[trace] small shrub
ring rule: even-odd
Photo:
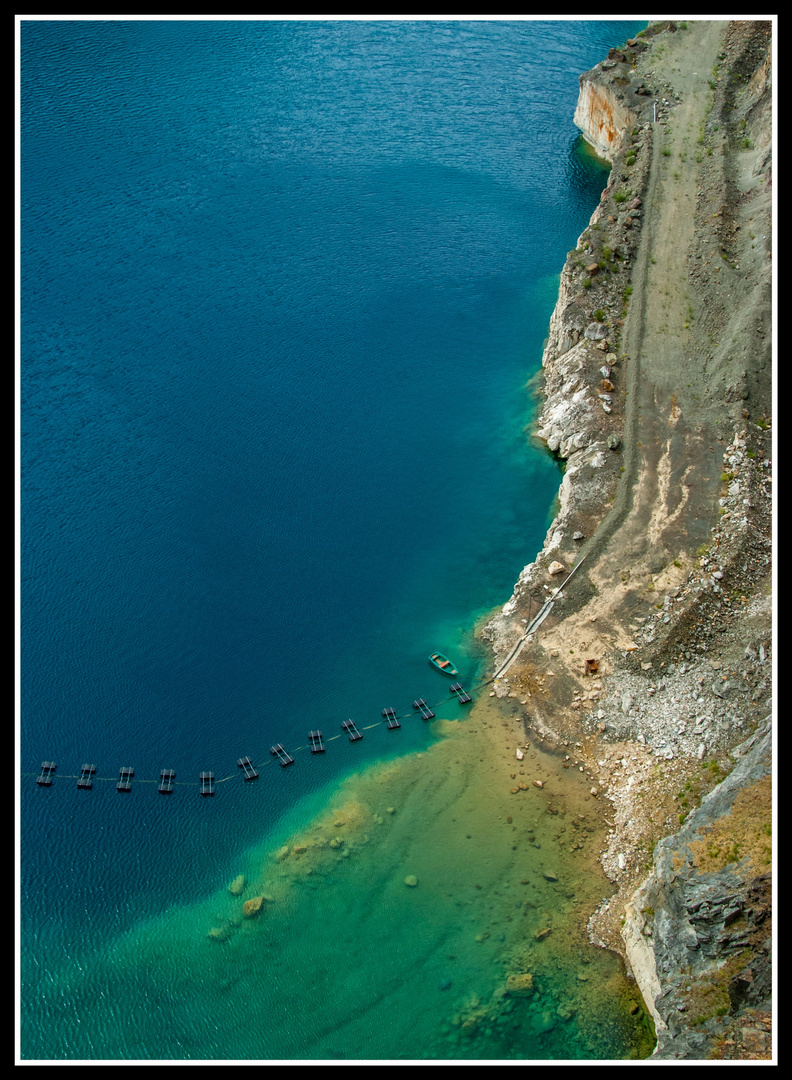
[[[605,311],[601,309],[597,309],[594,313],[594,319],[598,322],[604,322],[606,315]]]
[[[670,156],[671,154],[671,150],[667,147],[663,147],[661,150],[661,154],[664,156]]]

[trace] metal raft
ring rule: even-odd
[[[277,744],[271,747],[270,751],[272,755],[277,757],[280,763],[284,767],[293,763],[294,762],[294,758],[286,752],[281,744]]]
[[[92,777],[96,772],[96,767],[91,764],[83,764],[80,776],[77,782],[77,787],[81,789],[92,789]]]
[[[395,708],[382,708],[382,715],[386,720],[388,729],[393,730],[401,727],[399,720],[396,717]]]
[[[435,717],[435,713],[427,705],[424,699],[418,699],[413,702],[413,708],[419,711],[424,720],[428,720]]]
[[[350,718],[342,723],[342,729],[348,732],[350,742],[356,741],[362,739],[363,735],[358,730],[354,722]]]
[[[120,792],[131,792],[131,781],[134,774],[134,769],[130,767],[122,767],[119,771],[119,780],[117,784],[117,790]]]
[[[173,790],[173,781],[175,777],[175,770],[169,769],[162,769],[160,773],[160,779],[158,787],[159,794],[170,794]]]
[[[321,730],[314,730],[309,732],[309,739],[311,743],[311,752],[316,753],[325,752],[325,747],[322,738],[322,734]]]
[[[257,779],[259,775],[253,766],[250,757],[246,755],[246,757],[238,759],[237,765],[244,770],[245,776],[245,781],[249,781]]]
[[[55,762],[44,761],[42,764],[42,771],[37,780],[37,784],[44,786],[50,786],[52,781],[52,775],[57,767]]]
[[[208,772],[201,772],[199,777],[201,786],[200,792],[201,796],[213,796],[215,792],[215,784],[213,772]]]
[[[450,690],[458,695],[458,699],[459,703],[468,703],[472,701],[471,697],[464,689],[461,683],[455,683],[451,685]]]

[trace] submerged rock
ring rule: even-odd
[[[245,885],[245,880],[244,876],[240,874],[228,885],[228,891],[233,895],[239,895],[244,891]]]
[[[245,901],[243,908],[243,912],[246,918],[252,918],[258,915],[263,903],[264,899],[262,896],[258,896]]]
[[[524,973],[522,974],[515,974],[508,976],[506,984],[506,991],[510,996],[519,997],[530,997],[534,992],[533,977],[531,973]]]
[[[408,875],[404,880],[405,885],[412,888],[418,886],[418,878],[414,875]]]

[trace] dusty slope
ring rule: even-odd
[[[640,42],[593,77],[612,81],[617,95],[628,81],[652,89],[631,135],[617,156],[604,199],[565,269],[550,347],[544,359],[549,393],[588,401],[588,412],[566,413],[567,429],[555,443],[569,462],[561,511],[535,564],[527,569],[504,613],[486,629],[500,661],[556,578],[548,575],[551,557],[569,568],[584,553],[586,563],[498,689],[528,699],[527,725],[573,745],[588,768],[612,830],[601,861],[619,890],[590,923],[593,938],[629,957],[660,1031],[661,1056],[766,1056],[769,1044],[763,1016],[769,1003],[768,925],[756,939],[719,933],[735,987],[753,962],[749,991],[730,994],[714,1010],[686,1008],[684,993],[694,995],[708,965],[723,966],[723,951],[710,957],[689,923],[691,948],[703,964],[698,978],[665,1000],[680,962],[663,953],[663,937],[642,911],[628,911],[627,947],[621,933],[626,906],[652,866],[652,851],[735,765],[731,750],[769,722],[771,704],[771,250],[770,27],[760,23],[694,22],[653,36],[646,52]],[[627,253],[632,293],[623,327],[607,299],[624,294],[624,268],[613,260],[578,269],[607,249]],[[740,858],[735,849],[730,886],[735,895],[761,877],[761,895],[768,894],[767,864]],[[693,846],[678,858],[685,869],[676,891],[699,885],[710,871]],[[619,209],[637,189],[643,194],[629,233]],[[607,359],[613,392],[595,394],[601,360]],[[747,1022],[749,1034],[729,1040],[729,1024]],[[730,817],[731,804],[708,801],[709,810]],[[756,769],[770,769],[768,738]],[[716,818],[703,816],[696,828],[716,831]],[[594,678],[584,672],[586,657],[600,665]],[[603,352],[593,352],[599,324],[603,327]],[[639,226],[641,239],[630,261],[630,240]],[[645,180],[638,179],[637,166],[652,158]],[[554,386],[555,369],[568,381]],[[636,934],[648,948],[635,949]]]

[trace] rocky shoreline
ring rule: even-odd
[[[758,22],[679,23],[656,23],[583,76],[576,120],[593,146],[613,163],[608,186],[564,268],[542,362],[544,400],[535,435],[566,463],[557,512],[540,553],[522,572],[509,601],[481,630],[497,671],[562,576],[585,555],[585,566],[493,693],[526,701],[525,727],[566,753],[563,766],[584,770],[611,829],[600,859],[616,890],[589,919],[589,939],[622,954],[656,1023],[656,1058],[768,1058],[771,1051],[772,590],[771,259],[771,24]]]

